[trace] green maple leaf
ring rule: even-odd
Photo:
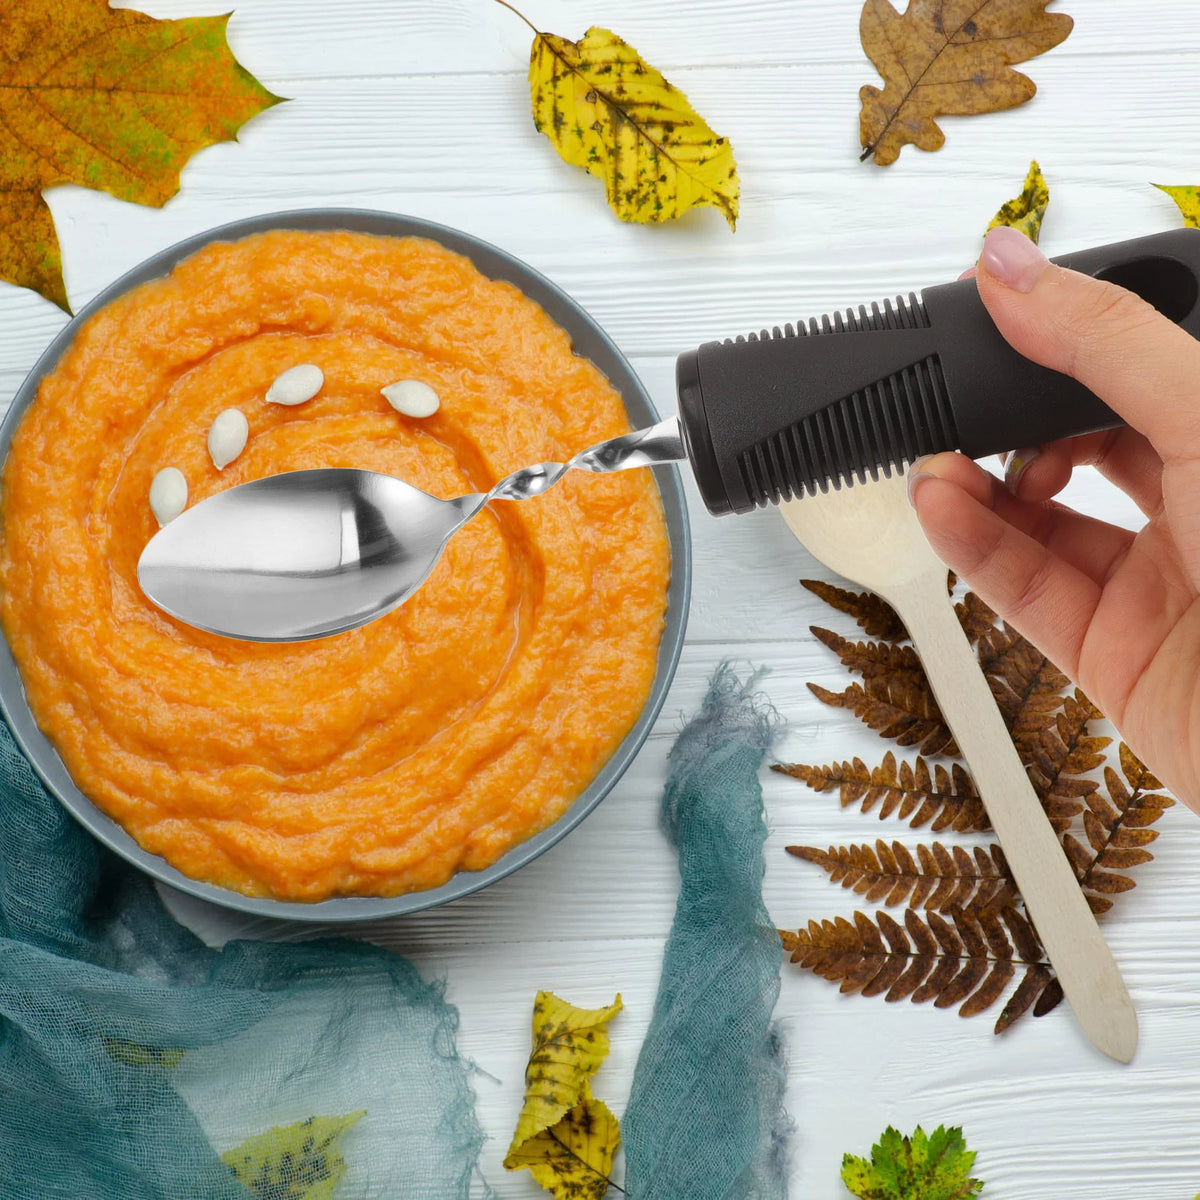
[[[849,1191],[861,1200],[965,1200],[979,1193],[984,1182],[968,1177],[976,1154],[967,1150],[960,1127],[940,1127],[928,1137],[919,1125],[910,1138],[889,1126],[871,1152],[871,1161],[847,1153],[843,1158],[842,1179]]]

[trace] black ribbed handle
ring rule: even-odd
[[[740,512],[891,469],[920,455],[956,448],[973,457],[1112,427],[1121,420],[1091,392],[1067,376],[1036,365],[1013,351],[1000,335],[980,299],[974,280],[926,288],[919,298],[911,296],[721,343],[709,343],[678,358],[677,373],[680,413],[690,459],[706,506],[714,513]],[[1066,255],[1053,261],[1130,288],[1192,334],[1200,338],[1200,230],[1184,229]]]

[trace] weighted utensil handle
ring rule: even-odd
[[[740,512],[883,472],[923,454],[956,449],[974,457],[1117,426],[1122,420],[1078,381],[1024,359],[1005,342],[981,302],[975,280],[963,280],[903,297],[720,343],[708,343],[677,359],[679,409],[688,451],[704,502],[712,513]],[[1065,255],[1052,261],[1131,289],[1197,338],[1200,331],[1200,229],[1182,229]]]

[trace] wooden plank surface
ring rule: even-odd
[[[250,123],[237,143],[204,150],[183,172],[183,192],[158,212],[71,187],[49,195],[63,243],[69,292],[77,306],[155,249],[234,217],[318,203],[381,208],[433,218],[491,239],[536,266],[585,303],[632,359],[663,412],[673,409],[673,356],[697,343],[950,279],[975,257],[983,227],[1037,155],[1054,189],[1043,244],[1052,253],[1173,226],[1174,206],[1148,184],[1198,182],[1200,9],[1164,0],[1077,0],[1072,38],[1026,68],[1041,90],[1023,110],[946,123],[947,148],[931,156],[910,149],[886,172],[857,162],[857,88],[877,79],[857,44],[858,3],[844,0],[527,0],[526,12],[540,27],[576,37],[590,24],[609,24],[663,68],[737,149],[744,203],[736,235],[711,211],[659,230],[622,227],[606,212],[597,183],[562,165],[532,128],[527,111],[527,30],[488,0],[245,0],[231,20],[230,39],[243,62],[277,92],[295,98]],[[833,986],[786,968],[778,1012],[791,1052],[788,1103],[796,1122],[791,1194],[811,1200],[839,1200],[842,1150],[864,1152],[886,1124],[964,1124],[990,1195],[1011,1200],[1185,1200],[1200,1189],[1200,821],[1179,807],[1164,817],[1155,857],[1104,923],[1140,1013],[1142,1042],[1131,1068],[1109,1063],[1084,1043],[1065,1008],[994,1040],[988,1019],[840,996]],[[540,986],[591,1006],[620,989],[627,1003],[596,1088],[620,1113],[650,1012],[677,885],[675,859],[656,827],[669,744],[721,659],[772,668],[762,685],[789,723],[779,756],[811,762],[882,754],[884,743],[809,694],[806,679],[840,687],[844,676],[807,627],[837,622],[796,580],[830,576],[797,547],[775,512],[719,521],[706,517],[689,483],[697,561],[688,645],[665,711],[644,751],[608,800],[569,839],[514,876],[452,906],[361,931],[442,977],[462,1016],[460,1044],[479,1064],[478,1109],[489,1135],[483,1167],[505,1199],[543,1195],[525,1176],[506,1176],[499,1166],[518,1107],[531,1001]],[[853,898],[782,847],[923,835],[848,812],[783,776],[767,774],[767,905],[780,925],[854,910]],[[32,294],[0,286],[0,399],[6,402],[64,318]],[[206,936],[309,936],[311,929],[245,920],[178,898],[178,910]],[[1129,524],[1134,510],[1094,476],[1071,486],[1076,504]],[[149,0],[136,6],[163,17],[226,11],[226,0]]]

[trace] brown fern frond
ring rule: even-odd
[[[982,915],[996,913],[1017,900],[1016,888],[999,847],[976,847],[973,855],[961,846],[947,847],[940,842],[916,846],[916,858],[902,842],[877,840],[874,846],[859,844],[827,848],[794,845],[785,847],[794,856],[816,864],[829,874],[831,881],[862,895],[869,904],[881,903],[890,908],[907,902],[910,907],[946,913],[956,910]]]
[[[1119,760],[1123,773],[1131,788],[1145,792],[1160,792],[1164,786],[1148,769],[1125,743],[1121,742],[1119,746]],[[1173,800],[1166,807],[1173,806]]]
[[[884,911],[871,916],[855,911],[853,922],[841,917],[808,923],[806,929],[779,932],[790,961],[838,985],[844,994],[884,995],[886,1002],[933,1002],[936,1007],[958,1007],[960,1015],[973,1016],[995,1005],[1016,976],[1019,961],[1026,969],[996,1024],[1007,1028],[1027,1011],[1053,1008],[1055,979],[1043,956],[1032,962],[1026,955],[1031,943],[1040,952],[1030,925],[1010,908],[984,915],[952,910],[947,919],[934,911],[926,911],[924,919],[909,907],[902,926]]]
[[[1122,741],[1119,747],[1119,758],[1125,778],[1109,765],[1104,770],[1106,797],[1097,789],[1088,795],[1083,821],[1087,845],[1069,832],[1062,837],[1063,847],[1093,910],[1098,916],[1112,908],[1111,896],[1133,889],[1137,884],[1125,871],[1153,859],[1153,855],[1146,847],[1158,838],[1159,832],[1150,828],[1174,802],[1170,797],[1147,788],[1161,785]]]
[[[889,750],[880,766],[869,768],[861,758],[822,766],[799,764],[773,764],[773,770],[804,782],[814,791],[821,792],[838,789],[842,807],[860,804],[862,812],[870,812],[878,803],[880,820],[895,814],[901,819],[908,819],[912,829],[929,825],[934,832],[952,829],[957,832],[983,831],[990,828],[984,808],[965,769],[957,762],[948,770],[938,763],[931,772],[924,758],[918,756],[914,765],[906,761],[898,764],[894,754]]]
[[[895,643],[908,640],[908,633],[895,610],[880,597],[870,592],[856,593],[819,580],[800,580],[803,586],[833,608],[852,617],[868,636]]]
[[[833,632],[817,626],[810,626],[810,632],[828,648],[838,655],[842,665],[868,679],[883,676],[902,678],[909,683],[928,692],[930,706],[937,708],[923,668],[915,650],[909,645],[897,645],[887,642],[853,642]]]
[[[904,678],[880,676],[851,684],[839,694],[812,682],[807,685],[816,697],[832,707],[847,709],[883,737],[896,740],[900,746],[918,746],[920,753],[958,756],[958,749],[927,686],[921,687]]]
[[[970,643],[975,646],[984,635],[994,631],[997,615],[974,593],[969,592],[964,595],[963,599],[955,604],[955,611]]]
[[[1006,623],[981,634],[978,644],[978,654],[981,666],[1019,752],[1025,760],[1038,742],[1040,733],[1053,725],[1055,715],[1063,705],[1062,691],[1070,682],[1047,657]]]
[[[1053,726],[1042,731],[1023,757],[1031,780],[1056,833],[1063,834],[1084,808],[1084,799],[1099,786],[1095,781],[1083,777],[1104,763],[1104,750],[1111,742],[1111,738],[1090,735],[1090,722],[1104,717],[1080,689],[1075,689],[1073,696],[1064,696],[1062,709],[1055,716]]]
[[[840,984],[841,991],[955,1008],[968,1017],[1004,1001],[994,1030],[1000,1034],[1027,1013],[1041,1017],[1062,1002],[1063,993],[998,846],[972,851],[939,842],[913,847],[879,839],[873,844],[788,848],[791,854],[821,866],[833,881],[874,903],[905,907],[903,925],[885,911],[820,922],[781,937],[792,961]],[[1031,780],[1094,915],[1110,910],[1114,896],[1135,886],[1129,873],[1153,857],[1148,847],[1159,835],[1152,827],[1174,802],[1124,742],[1118,748],[1120,771],[1105,762],[1111,739],[1092,734],[1092,723],[1104,716],[1050,661],[970,592],[955,607]],[[810,689],[822,702],[849,710],[884,737],[919,747],[923,755],[959,755],[918,659],[893,611],[872,596],[806,582],[809,589],[855,619],[878,643],[856,642],[815,626],[812,633],[862,679],[839,693],[810,683]],[[861,759],[822,766],[776,764],[774,769],[799,779],[817,792],[838,790],[842,805],[908,820],[912,827],[966,832],[991,828],[967,771],[958,763],[930,767],[919,754],[911,765],[888,752],[880,766],[870,767]],[[1103,767],[1103,790],[1094,776]]]
[[[1063,997],[1061,987],[1048,964],[1040,964],[1027,967],[1019,985],[1011,994],[994,1025],[994,1033],[1001,1034],[1011,1027],[1017,1020],[1032,1008],[1035,1016],[1043,1016],[1057,1006]]]

